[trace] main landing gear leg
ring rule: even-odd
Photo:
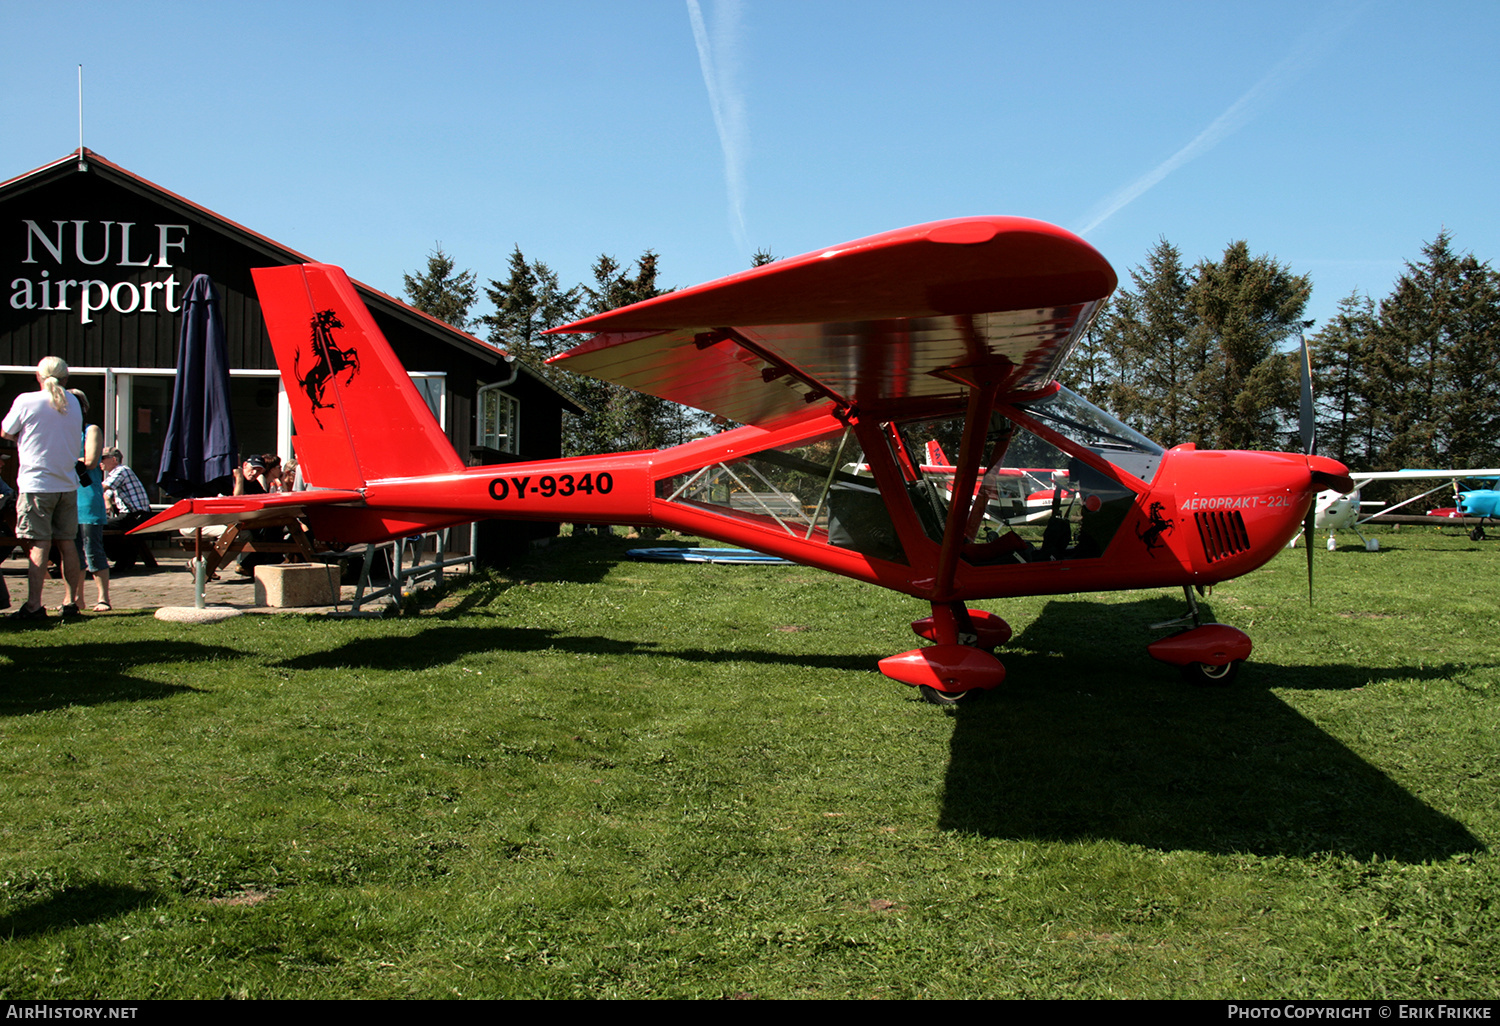
[[[1194,626],[1180,630],[1149,645],[1148,653],[1157,660],[1179,667],[1184,678],[1196,684],[1223,686],[1233,681],[1253,646],[1247,635],[1235,628],[1217,623],[1203,624],[1192,586],[1184,586],[1189,608],[1187,614],[1176,620],[1153,625],[1154,629],[1170,628],[1191,622]]]
[[[883,659],[880,664],[881,672],[893,679],[919,688],[924,700],[941,706],[971,700],[1002,683],[1005,675],[1004,667],[992,653],[993,649],[1009,640],[1012,631],[1003,619],[979,610],[968,610],[962,602],[933,603],[931,616],[913,623],[912,628],[920,636],[936,644]]]

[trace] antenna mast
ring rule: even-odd
[[[87,171],[88,167],[84,158],[83,131],[82,66],[81,62],[78,66],[78,122],[79,134],[78,171]]]

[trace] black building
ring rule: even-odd
[[[182,297],[195,274],[209,274],[220,293],[230,348],[232,405],[242,456],[265,452],[293,456],[294,444],[290,417],[250,274],[250,268],[308,262],[308,258],[84,150],[0,183],[0,297],[0,412],[20,393],[35,389],[34,367],[46,355],[59,355],[71,366],[71,384],[90,396],[91,418],[153,491],[170,407]],[[578,408],[531,367],[509,359],[503,351],[359,282],[354,282],[372,315],[425,397],[462,459],[470,465],[559,456],[562,412]],[[11,459],[4,473],[13,481],[16,467]]]

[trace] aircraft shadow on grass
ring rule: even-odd
[[[771,650],[718,647],[676,648],[653,642],[584,635],[544,628],[524,628],[493,626],[443,625],[425,628],[415,637],[386,637],[356,640],[331,650],[291,658],[275,665],[292,670],[317,670],[346,667],[386,670],[426,670],[454,663],[469,656],[494,652],[556,652],[610,656],[652,655],[691,662],[723,662],[728,660],[771,665],[805,666],[811,669],[862,669],[877,672],[879,657],[870,653],[791,653]]]
[[[453,619],[467,615],[484,615],[483,607],[513,589],[526,587],[534,583],[598,584],[621,565],[629,565],[628,550],[652,544],[649,540],[602,537],[589,534],[576,534],[570,538],[560,538],[543,548],[530,551],[508,563],[497,573],[471,580],[456,602],[445,607],[437,616],[443,619]]]
[[[135,887],[95,881],[86,883],[72,883],[38,901],[22,905],[17,910],[0,916],[0,935],[9,938],[22,938],[108,920],[154,904],[162,898],[160,894]]]
[[[1269,688],[1357,687],[1383,680],[1448,676],[1442,668],[1248,664],[1228,688],[1199,688],[1182,682],[1134,645],[1114,644],[1112,632],[1167,618],[1180,610],[1180,603],[1150,599],[1102,609],[1089,601],[1055,601],[1003,651],[1011,677],[987,702],[957,711],[940,826],[997,837],[1072,840],[1109,838],[1162,850],[1189,849],[1219,854],[1300,855],[1329,852],[1361,857],[1417,862],[1485,848],[1460,822],[1428,806],[1273,694]],[[1075,638],[1105,636],[1083,648]],[[1066,645],[1066,660],[1053,650]]]
[[[1078,840],[1109,837],[1148,847],[1272,855],[1323,852],[1416,861],[1484,849],[1464,825],[1427,806],[1271,693],[1272,686],[1305,689],[1353,688],[1391,679],[1449,677],[1452,668],[1286,665],[1251,661],[1234,685],[1221,689],[1195,688],[1143,654],[1143,626],[1179,615],[1181,601],[1157,596],[1105,608],[1089,600],[1057,600],[1000,652],[1011,674],[995,695],[975,707],[956,709],[941,827],[996,836]],[[366,639],[283,661],[281,667],[309,671],[348,666],[398,671],[436,668],[496,650],[618,656],[649,655],[695,662],[743,661],[756,664],[876,672],[879,656],[868,651],[796,653],[768,649],[682,648],[645,640],[583,635],[555,629],[472,624],[491,594],[477,594],[468,611],[450,610],[416,636]],[[561,564],[528,568],[529,580],[598,580],[608,570],[608,560],[583,552]]]
[[[155,641],[139,645],[71,644],[58,642],[44,647],[0,645],[0,666],[4,666],[5,688],[0,690],[0,718],[71,706],[88,706],[121,701],[156,700],[201,690],[188,685],[147,679],[131,675],[131,668],[165,663],[202,662],[237,658],[242,654],[231,648],[180,641]]]

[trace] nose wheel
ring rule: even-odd
[[[1228,686],[1237,676],[1241,666],[1252,650],[1252,642],[1243,632],[1227,625],[1202,622],[1193,590],[1189,587],[1184,589],[1189,605],[1189,613],[1179,620],[1153,625],[1158,628],[1169,628],[1190,623],[1194,625],[1148,644],[1148,653],[1155,659],[1178,667],[1185,681],[1204,686]]]
[[[922,700],[929,704],[948,707],[961,705],[970,706],[981,700],[986,693],[986,689],[974,688],[966,691],[954,692],[943,691],[928,685],[920,685],[918,689]]]
[[[1221,687],[1227,686],[1235,680],[1243,663],[1243,659],[1231,661],[1222,665],[1214,665],[1198,662],[1184,664],[1180,669],[1184,680],[1200,686]]]

